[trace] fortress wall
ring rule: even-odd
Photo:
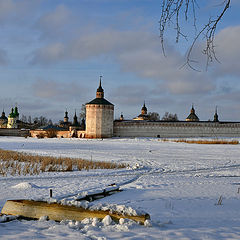
[[[30,132],[31,131],[24,129],[25,130],[18,129],[4,128],[0,128],[0,136],[12,136],[21,137],[25,137],[30,135],[29,131]]]
[[[240,137],[240,123],[229,123],[201,122],[159,122],[137,121],[114,121],[114,137],[150,137],[173,138],[201,137]]]

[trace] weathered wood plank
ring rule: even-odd
[[[101,219],[103,219],[106,215],[110,215],[113,220],[117,222],[121,218],[128,218],[143,224],[146,219],[150,219],[150,216],[148,214],[137,216],[124,215],[119,213],[109,211],[95,210],[94,211],[80,207],[61,205],[57,203],[49,203],[40,201],[26,200],[8,200],[3,207],[1,213],[9,215],[21,216],[34,219],[38,219],[43,216],[47,216],[51,220],[59,221],[64,220],[75,220],[80,221],[86,218],[91,218],[95,217]]]
[[[115,187],[117,188],[114,188],[110,190],[105,190],[105,189],[101,192],[97,193],[89,194],[83,197],[75,199],[77,200],[75,201],[80,201],[85,200],[91,202],[95,200],[103,198],[122,191],[122,190],[118,188],[120,187]]]

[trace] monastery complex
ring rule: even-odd
[[[86,104],[86,121],[80,126],[77,120],[76,111],[75,114],[73,123],[68,122],[68,113],[66,110],[63,122],[58,126],[48,126],[32,130],[20,129],[20,125],[18,109],[17,107],[13,108],[7,119],[4,110],[0,119],[0,135],[13,135],[20,136],[25,135],[35,137],[61,137],[68,138],[72,137],[85,138],[100,138],[123,137],[146,137],[169,138],[205,137],[240,137],[240,122],[223,122],[219,121],[217,111],[215,113],[213,121],[200,121],[196,114],[193,106],[185,121],[154,121],[150,120],[145,103],[142,108],[140,115],[131,120],[124,120],[122,114],[119,120],[114,120],[114,105],[104,98],[104,90],[101,83],[101,77],[100,79],[100,83],[96,93],[96,98]]]

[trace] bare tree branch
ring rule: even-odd
[[[214,17],[210,17],[208,21],[202,28],[198,33],[197,30],[196,23],[197,19],[196,12],[196,8],[198,7],[197,0],[162,0],[161,11],[161,15],[159,23],[160,27],[160,39],[164,56],[166,56],[165,51],[164,45],[165,35],[166,29],[170,27],[171,24],[174,24],[174,28],[176,32],[176,42],[178,43],[181,36],[187,40],[187,36],[181,31],[180,20],[183,18],[187,23],[190,15],[191,16],[194,28],[197,32],[189,49],[187,53],[186,62],[184,65],[188,65],[191,69],[198,70],[193,67],[193,62],[196,62],[191,59],[191,55],[193,48],[201,35],[206,40],[205,47],[202,52],[206,57],[206,67],[214,60],[218,61],[215,52],[214,39],[215,41],[215,34],[217,27],[222,19],[225,13],[228,9],[232,0],[223,0],[219,6],[223,7],[219,10],[219,15]],[[192,10],[192,14],[188,13]]]

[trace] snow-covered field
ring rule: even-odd
[[[119,224],[110,223],[109,219],[99,223],[96,219],[86,219],[82,222],[67,221],[59,223],[44,220],[38,221],[13,221],[6,223],[0,223],[0,239],[148,239],[240,239],[240,194],[238,190],[240,186],[240,145],[204,145],[168,142],[162,142],[157,139],[140,138],[132,139],[114,139],[98,140],[76,139],[42,139],[6,137],[0,137],[0,148],[44,155],[79,157],[86,159],[110,161],[129,164],[129,169],[111,170],[97,170],[62,173],[45,173],[35,176],[0,177],[0,210],[7,199],[30,199],[49,198],[49,188],[53,189],[53,197],[59,200],[71,195],[76,195],[85,191],[93,191],[105,188],[108,184],[117,183],[123,191],[108,197],[92,202],[93,205],[108,206],[112,204],[123,205],[139,211],[145,211],[151,215],[151,226],[141,226],[130,221],[126,221]],[[222,195],[222,205],[215,205]]]

